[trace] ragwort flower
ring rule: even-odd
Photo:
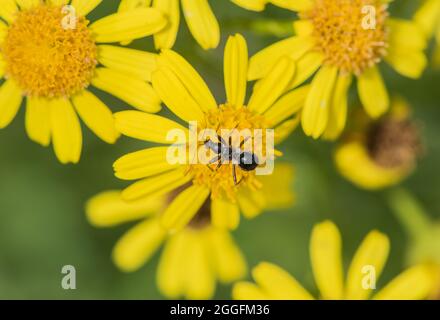
[[[123,111],[115,115],[117,129],[124,135],[138,139],[168,145],[155,147],[129,154],[116,161],[114,165],[115,173],[118,178],[126,180],[143,179],[136,182],[122,192],[123,198],[128,201],[167,193],[191,182],[172,202],[161,217],[162,223],[168,229],[182,229],[194,216],[209,196],[212,200],[213,225],[235,229],[238,225],[241,210],[248,219],[254,217],[261,213],[269,199],[262,190],[264,176],[256,176],[255,170],[244,170],[233,163],[216,162],[211,164],[193,163],[191,153],[185,158],[183,163],[169,161],[167,157],[170,150],[170,145],[176,142],[168,137],[169,133],[177,130],[184,134],[184,141],[179,142],[184,151],[191,149],[190,130],[179,123],[162,116],[136,111]],[[230,38],[226,46],[224,72],[227,102],[219,105],[200,76],[184,58],[170,50],[162,52],[158,61],[158,68],[153,74],[152,79],[154,88],[162,100],[174,114],[186,123],[195,121],[198,125],[198,134],[203,133],[205,129],[212,129],[220,136],[225,129],[249,130],[249,141],[258,140],[254,130],[261,130],[263,137],[261,144],[265,143],[267,129],[274,128],[274,143],[279,142],[292,132],[298,122],[298,118],[292,118],[292,106],[301,105],[307,89],[302,88],[279,99],[287,86],[294,63],[288,59],[282,60],[254,91],[247,105],[245,105],[247,68],[248,64],[247,46],[243,37],[237,35]],[[206,143],[202,142],[195,145],[196,153],[207,150]],[[268,159],[274,154],[280,154],[275,150],[269,150]]]
[[[137,270],[143,265],[164,245],[157,271],[157,285],[161,292],[168,298],[178,298],[183,296],[189,299],[209,299],[214,295],[217,281],[225,284],[234,282],[244,277],[247,271],[247,265],[242,253],[229,232],[223,228],[214,227],[212,222],[214,210],[216,214],[229,215],[221,211],[229,208],[213,208],[212,201],[208,198],[198,210],[186,227],[175,233],[171,233],[161,226],[160,217],[170,204],[187,186],[185,185],[161,196],[143,198],[135,201],[127,202],[122,199],[120,191],[107,191],[97,195],[88,201],[86,208],[87,215],[91,224],[98,227],[109,227],[132,221],[140,221],[125,234],[117,243],[113,252],[113,259],[115,263],[122,271],[129,272]],[[290,206],[293,200],[290,183],[292,178],[292,168],[288,165],[282,164],[277,167],[277,173],[267,177],[265,193],[271,196],[265,207],[272,209]]]
[[[295,35],[272,45],[255,54],[250,60],[248,80],[257,80],[265,76],[282,57],[288,57],[296,62],[296,66],[292,73],[290,87],[295,88],[311,77],[311,87],[302,111],[301,120],[304,133],[315,138],[324,137],[330,139],[336,139],[345,127],[347,112],[347,96],[354,76],[357,80],[357,91],[367,113],[373,118],[378,118],[389,109],[390,99],[379,68],[381,62],[385,61],[399,73],[407,77],[415,79],[420,77],[427,64],[427,60],[424,51],[426,47],[426,39],[421,29],[414,21],[391,18],[388,8],[389,0],[280,0],[270,2],[297,12],[300,19],[294,22]],[[251,3],[242,0],[236,2]]]
[[[362,114],[353,119],[352,127],[347,132],[336,149],[334,158],[337,169],[345,178],[361,188],[372,190],[380,189],[396,185],[406,178],[414,171],[419,157],[423,151],[422,143],[418,126],[411,117],[411,110],[407,102],[399,97],[394,97],[391,104],[391,112],[377,120],[372,120]]]
[[[319,299],[346,300],[365,300],[369,298],[375,285],[375,280],[380,276],[387,260],[389,251],[389,240],[387,236],[377,231],[371,231],[365,238],[357,250],[348,269],[346,280],[344,281],[343,271],[341,235],[337,227],[331,221],[326,221],[315,226],[312,233],[310,244],[310,257],[315,281],[320,293]],[[256,283],[242,282],[235,284],[233,291],[233,298],[240,300],[244,299],[261,300],[271,299],[304,300],[315,299],[312,295],[297,282],[294,278],[281,268],[270,263],[263,262],[252,270],[252,275]],[[388,300],[411,300],[426,299],[432,287],[432,276],[425,266],[419,265],[408,269],[403,272],[375,294],[371,299]]]
[[[107,16],[89,25],[89,21],[85,17],[102,1],[72,0],[71,6],[66,6],[70,1],[56,0],[41,1],[37,0],[2,0],[0,8],[0,78],[6,79],[0,88],[0,129],[8,126],[15,117],[25,96],[26,103],[26,130],[30,139],[44,146],[48,146],[52,142],[57,157],[61,163],[77,163],[80,158],[82,146],[82,134],[78,115],[91,130],[105,142],[114,143],[119,135],[114,126],[114,120],[110,109],[87,89],[92,86],[112,94],[139,109],[150,112],[160,111],[160,101],[149,83],[151,72],[155,67],[155,55],[149,53],[103,44],[135,39],[150,35],[165,27],[166,20],[162,13],[152,8],[138,9]]]

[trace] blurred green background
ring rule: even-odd
[[[104,189],[124,188],[127,184],[113,177],[112,162],[123,154],[145,147],[145,143],[123,138],[114,146],[99,141],[87,128],[83,128],[85,138],[82,159],[79,165],[62,166],[58,163],[51,148],[43,148],[31,142],[24,132],[24,107],[11,125],[0,132],[0,299],[162,299],[154,283],[158,254],[151,262],[135,273],[123,274],[116,269],[109,258],[115,242],[130,225],[106,229],[95,229],[87,223],[84,212],[84,204],[88,198]],[[279,148],[285,152],[284,160],[292,162],[296,168],[294,191],[297,195],[296,207],[284,212],[269,212],[252,221],[243,221],[235,236],[251,267],[263,260],[274,262],[285,268],[310,290],[316,292],[310,267],[308,249],[310,232],[314,223],[327,219],[335,221],[342,231],[344,251],[344,264],[348,264],[356,248],[365,234],[375,227],[391,237],[391,255],[378,285],[379,288],[404,268],[404,258],[407,241],[404,231],[389,210],[384,192],[370,193],[357,189],[338,175],[332,162],[333,143],[309,140],[298,130]],[[399,76],[385,67],[386,81],[390,91],[399,93],[408,99],[414,108],[414,113],[421,125],[426,146],[426,154],[419,164],[418,169],[403,185],[413,192],[434,218],[440,218],[440,138],[440,73],[428,69],[420,81],[412,81]],[[219,101],[224,101],[222,65],[223,48],[228,35],[238,32],[246,36],[251,54],[276,41],[277,37],[250,30],[251,21],[266,19],[286,21],[295,17],[292,13],[271,6],[263,13],[248,12],[225,0],[212,0],[211,4],[221,25],[222,41],[218,49],[205,52],[193,41],[183,21],[175,49],[187,58],[205,78]],[[67,264],[75,265],[77,273],[77,290],[63,290],[61,286],[61,268]],[[399,17],[409,17],[417,3],[411,0],[402,0],[392,6],[392,12]],[[105,0],[89,17],[92,21],[116,10],[119,1]],[[114,111],[131,108],[106,94],[94,90]],[[152,38],[135,41],[131,47],[153,51]],[[230,287],[220,285],[215,298],[230,299]]]

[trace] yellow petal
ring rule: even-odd
[[[37,98],[29,97],[27,100],[26,110],[25,123],[26,130],[28,135],[31,140],[40,144],[47,147],[50,143],[50,109],[49,105],[47,101],[41,98]]]
[[[204,112],[211,110],[216,110],[217,104],[215,99],[205,82],[199,74],[182,56],[171,50],[165,50],[161,53],[158,64],[170,67],[188,91]]]
[[[1,20],[0,21],[0,45],[2,44],[7,34],[8,30],[8,26]],[[4,71],[4,62],[2,56],[0,56],[0,77],[3,77]]]
[[[292,119],[290,119],[285,121],[276,127],[275,128],[275,145],[277,145],[281,143],[287,139],[295,130],[298,126],[300,122],[301,118],[301,113],[299,113]]]
[[[352,76],[349,74],[339,74],[336,82],[330,110],[328,124],[325,132],[324,133],[324,138],[331,140],[337,139],[343,131],[345,127],[346,123],[348,107],[348,99],[349,89],[352,82]]]
[[[301,110],[304,105],[305,101],[310,89],[310,85],[306,85],[301,87],[286,94],[279,99],[271,108],[264,113],[266,120],[270,122],[274,126],[279,124],[296,113]]]
[[[242,189],[238,195],[238,203],[241,210],[243,214],[246,218],[250,219],[254,218],[260,214],[261,214],[266,204],[266,200],[264,196],[265,195],[258,191],[253,191],[246,189]]]
[[[125,272],[131,272],[138,269],[150,259],[152,255],[156,252],[165,239],[167,233],[160,225],[158,219],[150,219],[140,223],[127,232],[117,243],[113,251],[113,259],[118,268]]]
[[[203,123],[205,119],[205,115],[201,108],[193,98],[185,87],[185,86],[172,70],[166,66],[162,66],[152,74],[152,84],[155,91],[156,91],[160,98],[169,109],[180,118],[186,122],[195,121]]]
[[[187,236],[187,232],[181,232],[174,235],[172,235],[166,243],[157,268],[157,285],[162,294],[171,299],[176,299],[183,295],[185,288],[185,274],[182,265],[188,257]]]
[[[154,41],[156,49],[168,49],[172,48],[176,40],[178,32],[180,21],[180,17],[179,0],[153,0],[153,7],[161,11],[167,17],[168,21],[168,25],[161,31],[155,34],[154,35]]]
[[[427,37],[430,38],[434,32],[435,28],[438,23],[438,18],[440,15],[440,2],[435,0],[428,0],[424,1],[414,16],[414,19],[421,28]]]
[[[218,198],[213,200],[211,204],[212,224],[217,227],[222,228],[226,228],[230,230],[235,230],[238,226],[240,219],[240,213],[237,204],[230,202],[230,201]]]
[[[241,279],[246,275],[247,267],[245,259],[238,246],[237,246],[229,232],[222,230],[212,228],[209,233],[209,239],[212,250],[213,261],[215,270],[220,281],[224,283],[229,283]]]
[[[234,285],[232,292],[232,296],[234,300],[268,300],[275,299],[272,297],[261,289],[256,285],[252,283],[248,282],[239,282]]]
[[[362,300],[367,299],[372,289],[365,285],[371,284],[366,280],[370,276],[365,270],[366,267],[372,267],[374,271],[374,278],[375,280],[379,278],[388,257],[389,251],[389,240],[387,236],[377,231],[371,231],[365,238],[357,250],[348,269],[346,285],[346,299],[353,300]]]
[[[17,3],[23,11],[24,10],[31,9],[31,8],[36,6],[40,4],[40,1],[38,0],[16,0]],[[2,4],[3,6],[3,3]]]
[[[282,58],[286,56],[294,60],[298,60],[300,58],[315,45],[311,37],[291,37],[275,43],[258,52],[258,53],[251,57],[249,63],[248,80],[254,80],[263,78],[272,70],[277,62]]]
[[[328,123],[329,115],[337,74],[337,67],[323,66],[313,80],[311,86],[310,91],[307,97],[304,108],[302,112],[302,126],[306,135],[311,136],[315,139],[319,138],[324,132]]]
[[[71,5],[75,8],[77,16],[85,16],[87,15],[95,9],[102,1],[103,0],[72,0],[72,1]],[[60,2],[60,0],[57,1]]]
[[[248,108],[257,113],[261,114],[270,108],[283,93],[287,87],[295,71],[295,62],[291,59],[285,57],[281,59],[255,89],[249,101]]]
[[[161,30],[165,27],[167,22],[166,19],[159,10],[152,8],[138,8],[140,9],[130,10],[125,12],[121,12],[109,15],[93,23],[89,28],[95,35],[95,41],[102,43],[117,42],[131,40],[145,37],[153,34]]]
[[[314,277],[323,299],[331,299],[338,300],[343,298],[343,280],[342,257],[342,252],[341,237],[338,229],[331,221],[326,221],[315,226],[312,233],[310,245],[310,251],[311,261]]]
[[[247,77],[248,67],[248,53],[247,44],[244,38],[239,34],[229,37],[229,38],[225,48],[224,59],[224,77],[227,100],[231,105],[238,107],[243,106],[246,96]]]
[[[235,4],[248,10],[257,11],[263,11],[265,8],[266,2],[268,1],[264,0],[230,0]]]
[[[290,83],[288,87],[288,90],[295,88],[303,83],[311,77],[319,68],[323,64],[324,56],[322,53],[314,51],[307,53],[303,56],[297,61],[295,74]]]
[[[102,45],[98,46],[99,52],[98,59],[101,64],[108,68],[120,71],[124,73],[132,75],[139,79],[151,82],[151,74],[157,67],[156,58],[157,60],[157,55],[148,52],[114,46],[108,45]]]
[[[210,192],[210,190],[204,186],[192,185],[194,186],[189,187],[180,193],[167,208],[161,217],[161,224],[167,229],[171,231],[179,230],[186,226],[202,206],[208,197]]]
[[[106,68],[98,68],[95,72],[95,76],[92,80],[92,84],[96,87],[113,95],[126,102],[139,110],[153,113],[161,111],[160,99],[149,84],[139,78],[136,78],[129,74],[115,70]]]
[[[412,115],[412,111],[411,107],[409,103],[406,99],[401,96],[397,95],[394,95],[391,100],[390,109],[390,116],[397,120],[405,120],[409,119]]]
[[[21,90],[16,83],[12,80],[8,80],[2,84],[0,88],[0,129],[4,128],[10,124],[15,117],[20,107],[22,100],[22,94]]]
[[[79,115],[86,125],[100,138],[104,141],[111,144],[115,143],[120,135],[115,127],[113,115],[110,109],[100,100],[93,94],[87,90],[83,90],[81,93],[73,97],[72,101]]]
[[[138,181],[127,188],[122,192],[122,196],[125,201],[131,201],[139,199],[145,197],[155,197],[164,195],[171,191],[176,189],[186,184],[191,180],[191,176],[185,174],[185,169],[177,169],[172,171],[171,171]]]
[[[126,11],[138,8],[142,8],[149,7],[151,4],[151,0],[121,0],[118,10],[121,11]]]
[[[188,134],[188,129],[173,121],[161,116],[149,114],[138,111],[123,111],[115,114],[115,124],[118,131],[127,136],[137,139],[160,143],[171,144],[175,142],[167,138],[168,134],[174,130]]]
[[[122,11],[122,12],[131,10],[139,8],[146,8],[150,6],[151,4],[151,0],[121,0],[118,9],[118,11]]]
[[[151,176],[169,171],[178,167],[180,164],[171,164],[167,159],[167,153],[170,147],[157,147],[153,148],[150,148],[125,155],[117,160],[113,165],[116,177],[123,180],[134,180]]]
[[[390,102],[387,90],[381,75],[377,67],[375,66],[365,71],[362,75],[358,77],[358,90],[361,101],[367,113],[373,118],[378,118],[388,110]]]
[[[429,271],[426,266],[420,265],[411,268],[405,271],[395,278],[375,295],[373,298],[380,300],[421,300],[427,298],[432,288],[432,278]]]
[[[266,203],[265,207],[268,209],[284,209],[289,208],[293,205],[295,200],[295,196],[292,190],[293,186],[294,174],[295,171],[293,166],[289,164],[285,163],[281,163],[277,162],[274,169],[273,173],[271,175],[263,176],[258,177],[263,186],[261,190],[266,196]]]
[[[187,240],[187,255],[184,264],[184,275],[186,284],[185,291],[186,298],[196,300],[212,298],[215,290],[216,281],[214,271],[211,264],[210,258],[210,249],[207,245],[206,240],[200,232],[187,231],[188,233]]]
[[[423,72],[428,64],[428,59],[423,51],[415,50],[402,47],[391,47],[388,49],[388,53],[385,59],[396,71],[402,75],[413,79],[417,79],[421,77]]]
[[[285,300],[309,300],[314,298],[292,277],[292,276],[278,266],[266,262],[262,262],[252,270],[253,277],[258,285],[274,299]]]
[[[46,3],[48,3],[55,6],[62,6],[68,4],[69,0],[46,0]]]
[[[277,6],[294,11],[303,11],[311,9],[315,3],[311,0],[268,0],[272,3]]]
[[[2,0],[2,2],[0,8],[0,17],[1,17],[9,23],[13,21],[14,17],[18,10],[17,4],[15,0]]]
[[[82,134],[79,120],[69,100],[65,99],[55,99],[50,101],[50,114],[52,139],[55,153],[60,162],[64,164],[71,163],[76,163],[80,160],[82,145]]]
[[[151,3],[151,0],[121,0],[118,8],[118,12],[124,12],[134,10],[141,8],[146,8],[150,7]],[[132,39],[127,39],[129,40],[121,41],[121,45],[125,45],[123,46],[129,45],[132,41]]]
[[[191,33],[196,40],[205,50],[215,48],[218,46],[220,39],[220,30],[218,22],[207,0],[181,0],[184,15],[189,29]]]
[[[86,214],[89,222],[96,227],[107,227],[114,226],[119,224],[144,218],[157,213],[163,206],[165,201],[162,197],[150,198],[146,198],[136,201],[127,202],[122,199],[120,191],[114,190],[102,192],[96,195],[89,200],[86,205]]]
[[[414,22],[409,20],[398,19],[392,18],[394,19],[388,19],[387,24],[390,30],[389,35],[388,43],[390,48],[397,47],[401,47],[410,49],[414,50],[417,49],[421,51],[427,48],[427,40],[421,28]]]
[[[308,36],[312,34],[314,30],[314,26],[312,21],[308,20],[297,20],[293,22],[293,27],[296,34],[302,36]]]
[[[339,146],[335,153],[335,163],[340,173],[347,179],[361,188],[372,190],[377,190],[394,185],[400,182],[411,173],[413,167],[411,166],[398,167],[393,169],[388,168],[384,168],[376,164],[369,154],[369,152],[363,142],[364,141],[354,141],[346,142]]]

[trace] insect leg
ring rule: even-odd
[[[236,165],[233,165],[232,170],[233,178],[235,186],[236,185],[238,185],[237,181],[236,170]]]
[[[217,156],[211,159],[208,163],[209,164],[213,164],[221,160],[221,155],[217,155]]]
[[[221,155],[219,155],[219,161],[217,167],[216,168],[216,172],[219,168],[220,170],[220,168],[223,164],[223,162],[221,160]]]
[[[251,136],[247,136],[240,144],[240,148],[242,148],[245,143],[251,138]]]

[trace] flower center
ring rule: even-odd
[[[399,120],[387,118],[372,126],[368,135],[367,145],[370,155],[379,166],[386,168],[395,168],[401,166],[410,166],[414,165],[417,159],[422,152],[423,149],[418,129],[416,125],[409,120]]]
[[[251,152],[256,155],[262,152],[265,157],[266,153],[266,133],[267,125],[263,116],[254,114],[245,107],[241,107],[237,108],[229,105],[221,105],[218,109],[209,112],[206,117],[206,123],[204,127],[198,128],[199,133],[206,129],[211,129],[217,132],[218,136],[222,137],[224,142],[229,146],[229,136],[224,136],[225,132],[234,134],[237,133],[240,140],[232,143],[232,147],[236,150],[236,155],[243,151],[250,151],[245,146],[252,148]],[[243,170],[237,163],[237,159],[228,161],[218,160],[218,153],[209,150],[206,144],[202,141],[198,146],[199,153],[204,153],[209,155],[208,159],[214,160],[209,164],[199,162],[194,164],[190,164],[188,170],[193,177],[193,183],[199,185],[207,185],[211,190],[211,196],[213,199],[226,197],[230,200],[235,201],[236,197],[236,193],[240,187],[245,186],[255,190],[262,186],[256,177],[255,170]],[[213,145],[218,145],[219,139],[212,139]],[[239,143],[246,139],[246,144],[241,147]]]
[[[387,5],[379,0],[315,0],[314,8],[309,11],[302,14],[301,18],[310,20],[313,24],[314,28],[314,36],[317,41],[317,49],[324,53],[325,61],[328,65],[339,67],[340,71],[359,75],[366,69],[380,62],[387,52],[387,43],[388,33],[386,25],[388,14]]]
[[[72,95],[88,86],[93,75],[97,62],[97,48],[90,31],[87,27],[88,21],[83,17],[77,18],[76,23],[69,27],[65,22],[68,17],[62,11],[62,7],[42,4],[31,9],[19,12],[14,21],[10,26],[1,48],[6,64],[6,75],[14,79],[20,86],[26,95],[32,96],[52,98]]]

